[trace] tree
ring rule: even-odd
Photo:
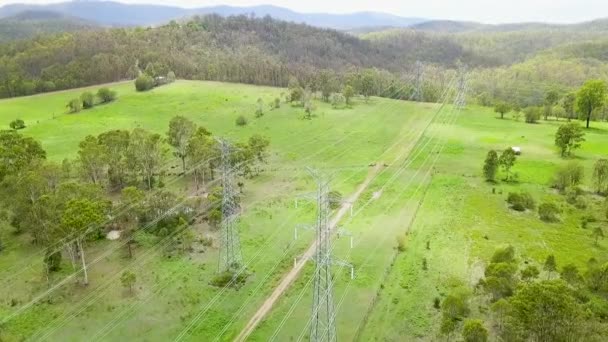
[[[499,164],[498,155],[495,150],[490,150],[487,154],[484,164],[483,169],[483,173],[486,180],[491,182],[495,181],[496,174],[498,170]]]
[[[152,189],[155,177],[159,173],[159,169],[166,155],[166,151],[163,147],[163,142],[160,135],[151,133],[139,128],[135,128],[131,133],[131,137],[129,146],[127,150],[127,155],[128,167],[135,172],[141,172],[148,189]]]
[[[125,130],[112,130],[100,134],[97,138],[99,144],[102,145],[106,153],[107,174],[110,187],[111,190],[121,190],[129,180],[127,156],[131,138],[130,132]]]
[[[598,239],[603,239],[604,237],[604,233],[602,228],[600,227],[596,227],[593,231],[593,235],[595,239],[595,245],[598,245]]]
[[[94,184],[100,184],[105,179],[107,168],[108,154],[105,146],[99,143],[98,139],[90,135],[87,135],[84,140],[79,143],[78,162],[82,170],[84,176]]]
[[[319,89],[321,90],[322,98],[323,102],[329,102],[330,96],[334,90],[334,78],[332,73],[328,70],[324,70],[319,73],[317,78]]]
[[[529,336],[534,341],[580,341],[581,325],[581,320],[583,316],[582,306],[576,301],[573,291],[562,281],[554,281],[532,282],[523,286],[510,301],[513,308],[512,317],[522,326],[525,335]]]
[[[8,175],[17,175],[34,165],[39,163],[46,158],[46,153],[39,142],[30,137],[26,137],[15,131],[0,131],[0,182]]]
[[[593,176],[593,182],[597,193],[603,193],[608,192],[608,159],[598,159],[594,165]]]
[[[69,113],[77,113],[81,111],[82,109],[82,101],[79,99],[73,99],[69,101],[67,107],[69,111]]]
[[[516,161],[517,156],[516,155],[512,148],[506,148],[502,153],[499,159],[499,164],[503,169],[506,173],[506,177],[505,179],[507,182],[510,178],[510,171],[511,169],[514,165]]]
[[[579,283],[582,279],[577,267],[573,264],[568,264],[564,266],[563,266],[560,274],[561,278],[567,282],[572,285],[575,285]]]
[[[553,272],[554,272],[557,270],[557,266],[556,261],[554,255],[548,255],[543,266],[543,268],[548,274],[548,278],[550,278]]]
[[[331,95],[331,103],[333,108],[336,109],[341,108],[345,105],[346,101],[345,97],[341,94],[337,93]]]
[[[536,266],[532,265],[528,265],[527,267],[523,269],[520,273],[521,275],[521,279],[525,281],[530,281],[535,279],[539,276],[540,272],[538,268]]]
[[[526,107],[524,111],[525,119],[526,123],[530,123],[532,124],[537,123],[540,117],[540,109],[537,107]]]
[[[368,70],[361,75],[360,81],[358,85],[359,87],[359,93],[363,95],[365,99],[366,103],[367,102],[374,91],[375,85],[374,75],[373,75],[371,70]]]
[[[345,85],[344,89],[343,87],[342,95],[344,96],[346,105],[349,106],[352,104],[351,100],[354,96],[354,90],[352,86],[350,85]]]
[[[9,124],[9,127],[13,130],[18,130],[26,128],[26,126],[23,120],[21,119],[16,119]]]
[[[186,159],[188,155],[188,144],[196,129],[196,125],[188,119],[182,116],[174,116],[169,123],[169,129],[167,133],[167,141],[174,149],[174,155],[180,159],[182,163],[182,170],[185,175],[186,173]]]
[[[584,114],[586,119],[586,128],[590,128],[590,122],[593,111],[602,106],[605,100],[607,90],[605,82],[601,80],[589,80],[580,88],[576,96],[576,104],[578,111]]]
[[[585,134],[582,129],[578,123],[571,122],[562,125],[559,127],[555,135],[555,145],[560,148],[561,153],[561,157],[570,156],[573,150],[580,147],[580,143],[585,141],[584,135]]]
[[[550,202],[544,202],[538,208],[540,219],[546,222],[554,222],[558,221],[557,215],[560,213],[560,209],[554,203]]]
[[[143,75],[138,76],[136,80],[135,81],[135,87],[137,91],[141,92],[149,90],[153,88],[155,83],[153,78],[150,76],[146,74],[141,74]]]
[[[124,188],[121,192],[120,215],[119,219],[122,221],[123,227],[121,237],[126,240],[127,253],[129,258],[132,258],[133,254],[132,246],[135,241],[133,237],[141,218],[144,214],[145,200],[145,193],[133,186]]]
[[[108,88],[103,87],[98,90],[97,95],[100,101],[100,103],[108,103],[114,101],[116,98],[116,92],[111,90]]]
[[[208,173],[211,179],[213,176],[213,166],[219,158],[219,151],[217,142],[205,128],[199,127],[196,133],[193,135],[188,143],[188,156],[193,173],[197,191],[199,187],[199,180],[202,180],[204,185],[205,180],[205,174]]]
[[[486,342],[488,339],[488,331],[484,326],[482,320],[473,320],[469,319],[464,322],[462,335],[465,342]]]
[[[173,71],[169,71],[167,74],[167,81],[171,83],[176,81],[176,76],[174,72]]]
[[[247,125],[247,119],[242,115],[240,115],[236,118],[235,123],[238,126],[243,126]]]
[[[70,242],[70,252],[79,257],[82,263],[83,279],[83,284],[88,286],[88,275],[84,249],[84,244],[88,236],[92,231],[92,229],[99,225],[104,221],[105,213],[107,210],[108,202],[96,201],[88,199],[75,199],[69,201],[61,217],[61,230],[64,235]]]
[[[258,118],[262,117],[264,114],[264,103],[262,99],[260,98],[258,98],[257,103],[257,107],[255,113],[255,117]]]
[[[549,116],[551,116],[553,110],[553,106],[557,103],[559,99],[559,95],[557,91],[555,90],[550,90],[546,93],[545,98],[545,112],[544,110],[545,116],[545,120],[547,120]]]
[[[94,100],[94,96],[92,93],[88,92],[84,92],[83,94],[82,92],[80,99],[82,102],[82,106],[84,109],[88,109],[93,107],[95,105]]]
[[[575,113],[576,93],[569,93],[563,98],[562,103],[562,107],[564,110],[566,114],[568,121],[576,117]]]
[[[569,188],[575,187],[579,185],[582,181],[584,177],[584,169],[582,165],[576,162],[572,161],[560,167],[556,172],[554,183],[555,188],[563,192]]]
[[[500,114],[501,119],[504,119],[504,115],[510,111],[511,109],[509,105],[505,102],[500,102],[496,104],[494,110],[495,112]]]
[[[128,270],[123,272],[120,278],[123,287],[128,288],[131,294],[133,293],[134,287],[136,280],[136,275],[132,272]]]

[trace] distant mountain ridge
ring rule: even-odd
[[[99,28],[98,24],[75,17],[52,11],[38,10],[27,10],[8,17],[0,18],[0,43],[14,40],[27,39],[42,34],[79,31]]]
[[[263,5],[247,7],[219,6],[195,8],[184,8],[175,6],[128,4],[110,1],[74,1],[42,5],[22,4],[11,4],[0,7],[0,18],[4,17],[13,16],[25,11],[38,10],[55,12],[98,23],[105,26],[149,26],[164,24],[171,20],[184,18],[196,15],[202,15],[214,13],[222,16],[254,14],[259,17],[268,15],[276,19],[308,24],[314,26],[338,29],[347,29],[366,26],[370,27],[379,26],[405,27],[426,21],[428,19],[403,17],[389,14],[372,12],[360,12],[348,14],[300,13],[284,8],[268,5]]]

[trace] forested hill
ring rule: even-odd
[[[593,25],[594,29],[584,30],[582,24],[571,30],[539,30],[499,32],[465,32],[454,34],[425,32],[405,29],[369,33],[361,37],[337,31],[281,21],[270,18],[254,18],[247,16],[226,17],[211,15],[153,28],[124,28],[81,31],[0,44],[0,97],[10,97],[129,79],[144,71],[152,75],[165,75],[171,70],[180,78],[285,86],[293,76],[314,90],[319,76],[328,74],[340,84],[364,73],[372,78],[373,86],[370,95],[405,97],[387,89],[402,89],[410,85],[416,60],[425,62],[425,100],[433,102],[451,73],[460,65],[467,65],[471,73],[471,98],[508,100],[524,106],[542,103],[543,94],[551,88],[565,93],[581,85],[588,78],[608,79],[608,39],[600,21]]]
[[[7,97],[128,79],[146,68],[153,68],[162,74],[172,69],[178,77],[286,86],[290,76],[307,79],[319,69],[328,69],[342,73],[354,68],[379,68],[396,73],[410,69],[417,58],[444,65],[453,65],[466,54],[461,47],[447,40],[423,36],[413,37],[409,46],[396,49],[386,44],[362,40],[352,35],[329,29],[322,29],[302,24],[289,23],[268,18],[258,19],[242,16],[225,18],[215,15],[197,18],[182,24],[176,22],[157,28],[113,29],[88,32],[75,32],[0,45],[0,81],[0,96]]]
[[[97,24],[77,18],[54,12],[35,10],[21,12],[18,14],[0,19],[0,43],[14,40],[27,39],[42,34],[48,34],[64,32],[70,32],[98,28]]]

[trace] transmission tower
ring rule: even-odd
[[[454,101],[454,106],[460,110],[465,108],[466,106],[467,80],[467,74],[466,67],[462,67],[459,69],[458,84],[457,95]]]
[[[415,82],[414,86],[415,86],[414,90],[410,99],[414,101],[421,102],[424,100],[424,94],[423,90],[424,82],[424,67],[423,62],[417,61],[415,65]]]
[[[308,169],[317,182],[316,203],[317,201],[317,220],[315,228],[316,232],[316,250],[314,256],[315,263],[313,297],[313,302],[311,314],[310,340],[316,342],[333,342],[337,340],[336,329],[336,316],[333,298],[333,282],[331,269],[333,265],[337,265],[351,268],[351,278],[354,278],[354,269],[352,265],[343,261],[337,260],[332,257],[330,215],[329,180],[314,170]]]
[[[222,195],[221,211],[222,213],[221,230],[219,254],[218,272],[224,272],[228,271],[233,272],[240,270],[242,263],[242,258],[239,235],[236,223],[239,215],[240,209],[237,197],[237,192],[235,186],[235,173],[231,163],[232,146],[225,140],[219,140],[221,152],[221,162],[220,171],[221,175]]]

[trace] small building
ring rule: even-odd
[[[515,146],[511,147],[511,148],[516,155],[521,155],[521,148],[516,146]]]

